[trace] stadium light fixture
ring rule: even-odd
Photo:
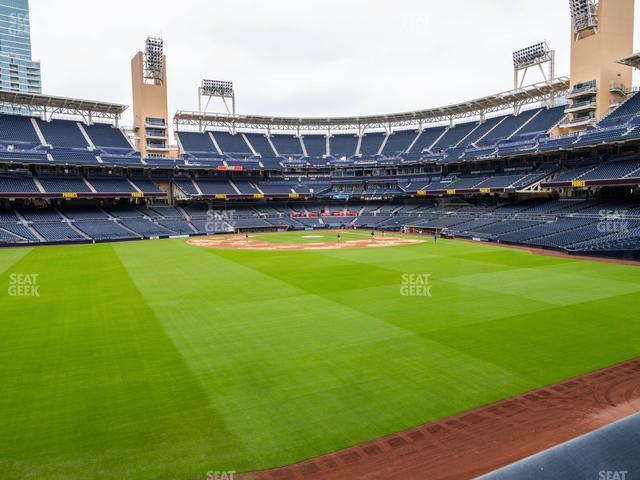
[[[550,83],[554,81],[555,73],[555,52],[549,48],[546,42],[541,42],[525,48],[517,50],[513,52],[514,77],[514,90],[522,89],[529,69],[538,67],[545,82]],[[553,96],[549,100],[551,104],[554,101]],[[548,69],[543,68],[548,64]]]
[[[574,26],[574,33],[577,35],[586,30],[591,30],[597,28],[598,24],[598,18],[597,14],[598,0],[570,0],[570,11]]]
[[[148,37],[146,40],[144,59],[144,80],[155,81],[162,83],[163,81],[164,62],[163,41],[161,38],[153,37]]]
[[[227,114],[235,116],[236,111],[235,100],[235,92],[233,82],[219,80],[203,79],[199,88],[198,89],[198,107],[200,113],[206,113],[212,99],[217,98],[221,99],[227,111]],[[203,110],[202,103],[203,96],[204,97],[208,98]]]
[[[234,95],[234,91],[233,82],[227,81],[210,80],[204,79],[202,82],[201,91],[203,96],[211,96],[228,98],[232,98]]]
[[[514,67],[527,67],[546,62],[550,60],[550,51],[545,41],[525,48],[518,50],[513,53],[513,59]]]

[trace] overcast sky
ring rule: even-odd
[[[162,35],[168,60],[170,116],[178,109],[197,110],[197,87],[203,78],[235,81],[238,113],[304,116],[331,116],[388,113],[434,107],[505,91],[513,87],[511,51],[545,40],[557,51],[557,75],[569,75],[570,18],[567,0],[262,0],[30,0],[34,58],[42,61],[43,93],[131,104],[130,58],[143,47],[146,35]],[[123,123],[132,122],[128,114]],[[539,79],[532,75],[531,83]]]

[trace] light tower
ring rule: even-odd
[[[229,116],[236,116],[236,103],[235,92],[233,82],[216,80],[203,79],[201,85],[198,89],[198,112],[203,115],[207,113],[213,98],[219,98],[224,105],[226,112]],[[230,129],[232,134],[235,134],[235,128],[233,125]],[[206,102],[203,108],[203,101],[206,97]],[[203,126],[200,124],[200,130],[203,131]]]
[[[530,69],[539,70],[545,82],[552,84],[555,79],[555,52],[549,48],[546,42],[542,42],[513,52],[514,78],[514,91],[523,88],[528,73]],[[553,106],[555,97],[551,95],[548,101],[549,107]],[[519,106],[516,105],[515,112],[519,114]]]
[[[618,63],[621,59],[633,54],[634,0],[569,0],[572,21],[571,44],[571,82],[567,108],[568,120],[561,126],[565,133],[582,129],[603,117],[624,100],[632,88],[632,68]]]
[[[169,126],[166,63],[162,38],[147,37],[144,52],[138,52],[132,60],[132,77],[133,99],[134,127],[137,145],[143,157],[162,157],[175,156],[169,145]]]
[[[555,78],[555,52],[549,48],[546,42],[542,42],[526,48],[518,50],[513,53],[514,75],[514,90],[522,88],[524,84],[529,69],[538,67],[543,77],[546,82],[552,82]]]
[[[233,82],[227,81],[211,80],[203,79],[201,85],[198,90],[198,97],[199,113],[206,113],[212,99],[217,97],[221,99],[229,115],[235,115],[236,111],[235,94]],[[203,110],[202,104],[203,98],[208,98]],[[230,105],[226,102],[230,100]]]

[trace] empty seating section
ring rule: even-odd
[[[334,135],[330,138],[330,153],[333,157],[340,158],[350,158],[356,154],[359,138],[353,134],[340,134]]]
[[[580,177],[580,180],[591,180],[614,179],[620,179],[629,176],[633,176],[637,178],[640,176],[640,160],[636,160],[634,161],[628,161],[608,162],[595,168],[595,169]],[[629,175],[635,172],[637,175]]]
[[[35,240],[35,238],[26,237],[19,234],[11,230],[13,226],[8,226],[9,228],[5,225],[0,223],[0,245],[11,245],[28,243]],[[26,229],[26,227],[20,226],[21,227]]]
[[[445,229],[448,233],[464,237],[581,252],[601,252],[640,249],[640,203],[609,198],[631,198],[640,175],[640,160],[636,143],[618,144],[640,137],[640,94],[635,94],[602,121],[573,136],[550,138],[547,133],[565,117],[565,107],[543,108],[476,121],[425,128],[420,132],[409,127],[392,132],[342,133],[327,137],[320,131],[299,137],[288,132],[267,136],[257,131],[232,135],[229,131],[176,133],[185,154],[177,159],[141,158],[121,130],[105,123],[88,125],[66,120],[45,121],[17,115],[0,115],[0,243],[4,245],[51,242],[115,241],[181,235],[226,233],[237,229],[312,228],[352,227],[397,230],[409,225],[424,229]],[[515,200],[517,192],[538,183],[550,189],[590,187],[570,198]],[[601,229],[602,211],[624,211],[624,230]],[[155,204],[157,195],[184,203],[181,207]],[[210,212],[216,209],[221,219],[212,230]],[[434,198],[446,196],[446,201],[415,199],[424,194]],[[599,185],[607,186],[606,197],[599,198]],[[461,198],[466,193],[478,193],[467,202]],[[528,188],[526,197],[535,196],[536,189]],[[397,200],[386,203],[379,200],[397,196]],[[521,154],[538,154],[528,161]],[[504,192],[511,195],[483,195]],[[38,128],[45,140],[42,146]]]
[[[45,151],[30,151],[26,152],[13,150],[15,151],[0,151],[0,162],[13,163],[38,164],[46,164],[51,163]]]
[[[246,133],[245,136],[253,148],[260,156],[265,157],[270,157],[272,158],[276,156],[276,154],[270,144],[269,141],[265,135],[260,133]]]
[[[244,168],[242,170],[260,170],[260,165],[258,160],[253,158],[249,159],[248,157],[243,159],[229,159],[225,160],[226,164],[231,167],[235,166]]]
[[[143,167],[140,157],[135,155],[131,156],[107,155],[101,153],[100,158],[103,164],[110,165],[124,166]],[[169,167],[169,165],[165,164],[164,167]]]
[[[303,140],[307,153],[308,157],[322,157],[327,155],[327,137],[324,135],[304,135]]]
[[[373,156],[378,155],[381,148],[385,139],[386,135],[385,133],[368,133],[362,137],[359,154],[365,156]]]
[[[78,125],[77,122],[65,120],[53,120],[48,122],[37,119],[38,125],[47,143],[55,147],[70,148],[88,148],[89,146]]]
[[[68,176],[45,175],[41,175],[38,179],[40,183],[47,193],[90,193],[91,191],[81,177],[68,175]]]
[[[292,189],[292,185],[288,183],[268,182],[264,182],[259,185],[259,188],[263,193],[273,195],[287,195],[295,192]]]
[[[302,156],[303,154],[302,147],[300,142],[300,138],[290,135],[276,134],[271,136],[271,140],[279,155],[284,156]]]
[[[608,116],[599,122],[599,127],[604,128],[622,126],[629,122],[632,118],[640,113],[640,92],[635,94],[631,97],[619,107],[608,115]]]
[[[338,159],[354,157],[360,141],[360,154],[365,157],[374,157],[380,152],[386,157],[414,161],[423,158],[445,163],[550,151],[640,138],[640,94],[636,93],[599,123],[582,134],[566,137],[550,139],[546,135],[565,115],[563,106],[531,110],[515,115],[497,116],[479,124],[475,121],[459,123],[453,126],[439,126],[426,128],[419,134],[412,129],[394,131],[387,137],[386,133],[366,132],[361,139],[354,134],[337,134],[328,139],[331,151],[327,152],[325,135],[309,134],[304,137],[304,151],[299,137],[288,134],[273,134],[271,139],[277,151],[277,155],[266,136],[258,132],[232,134],[226,131],[206,132],[177,132],[177,136],[186,156],[187,162],[197,159],[209,159],[212,163],[220,154],[215,144],[230,158],[243,159],[253,156],[255,151],[266,161],[261,166],[272,169],[284,168],[275,158],[278,154],[285,157],[301,157],[305,152],[314,159],[310,164],[320,167],[328,166],[318,159],[329,153]],[[81,124],[75,121],[56,119],[47,122],[37,117],[36,122],[47,144],[53,146],[51,154],[56,164],[92,165],[101,162],[106,165],[133,167],[145,166],[121,130],[109,124]],[[0,150],[0,161],[32,163],[49,163],[46,149],[37,152],[41,142],[32,123],[32,117],[17,115],[0,115],[0,145],[16,145],[21,151]],[[83,128],[97,149],[96,153],[89,151],[89,143],[83,133]],[[201,161],[194,166],[215,168],[223,163],[209,164]],[[163,167],[157,160],[147,159],[146,166]]]
[[[281,163],[281,159],[277,158],[270,158],[262,157],[259,161],[263,166],[265,169],[270,170],[282,170],[283,168],[282,164]]]
[[[482,158],[497,157],[496,153],[497,149],[495,146],[489,146],[491,147],[472,149],[474,150],[466,150],[464,154],[460,159],[467,160],[472,160]]]
[[[128,150],[132,150],[131,144],[128,141],[121,130],[111,125],[105,124],[97,124],[85,125],[84,128],[95,146],[99,148],[119,149]]]
[[[125,193],[129,194],[137,192],[125,177],[91,177],[87,179],[92,186],[93,186],[97,193]]]
[[[197,232],[183,219],[161,219],[157,221],[158,225],[167,229],[179,235],[190,235]]]
[[[228,132],[220,131],[214,131],[216,132],[211,132],[222,152],[228,155],[236,157],[250,157],[254,155],[241,134],[233,135]]]
[[[108,214],[112,217],[116,219],[129,218],[144,218],[144,213],[140,209],[129,207],[109,207],[105,209]]]
[[[354,203],[337,206],[308,206],[296,205],[271,207],[261,206],[211,210],[204,204],[187,205],[183,209],[170,206],[128,207],[109,207],[104,211],[95,207],[65,207],[61,214],[53,209],[38,209],[22,210],[21,215],[28,224],[23,222],[11,211],[4,210],[0,215],[0,242],[6,245],[30,242],[64,242],[124,240],[160,236],[224,233],[236,229],[252,229],[282,227],[297,229],[310,228],[333,228],[344,225],[359,228],[379,228],[395,230],[409,224],[420,228],[443,229],[462,237],[476,237],[489,240],[576,251],[606,251],[610,249],[631,249],[640,244],[640,204],[574,200],[529,200],[522,203],[488,207],[464,203],[438,206],[430,203],[411,204]],[[626,230],[610,231],[600,228],[602,210],[619,210],[627,213]],[[505,185],[517,178],[517,174],[491,177],[477,185],[487,184],[494,180],[496,185]],[[356,212],[356,217],[306,217],[309,212],[317,214],[328,212]],[[462,187],[472,187],[479,179],[461,178],[455,182]],[[282,182],[270,187],[286,189],[291,183]],[[214,212],[219,220],[216,227],[211,226]],[[290,218],[293,213],[305,215],[301,217]]]
[[[420,154],[424,151],[430,149],[443,134],[447,128],[446,126],[442,126],[438,127],[434,127],[425,129],[419,136],[410,150],[410,153]]]
[[[418,132],[414,130],[403,130],[399,131],[395,131],[391,136],[390,134],[382,152],[385,156],[392,157],[398,156],[403,153],[408,152],[409,148],[418,135]]]
[[[58,222],[62,220],[62,217],[52,208],[44,208],[38,209],[33,208],[29,209],[25,209],[20,211],[22,217],[28,221],[47,222]]]
[[[603,130],[595,130],[587,131],[581,135],[575,144],[576,146],[585,145],[595,145],[610,142],[624,140],[627,130],[625,127],[613,127]]]
[[[34,243],[40,241],[29,227],[23,224],[19,223],[2,223],[2,228],[13,235],[17,236],[21,241],[26,241]]]
[[[538,115],[537,115],[517,133],[517,137],[531,136],[534,134],[538,134],[538,135],[546,133],[559,123],[565,116],[565,106],[556,107],[547,109],[542,109]]]
[[[162,193],[162,191],[159,187],[153,180],[144,178],[137,178],[133,177],[132,181],[137,188],[142,192],[146,194],[155,193]]]
[[[98,208],[94,207],[80,207],[67,205],[64,209],[61,210],[62,215],[68,219],[80,221],[81,220],[109,220],[109,218],[104,211]]]
[[[487,179],[486,178],[478,177],[472,178],[461,178],[447,185],[447,189],[458,189],[460,190],[477,188],[477,186]]]
[[[570,170],[561,174],[553,180],[553,183],[558,182],[566,182],[573,181],[579,179],[586,174],[596,168],[593,164],[590,166],[582,167]]]
[[[465,146],[469,146],[476,143],[491,132],[505,117],[495,117],[487,119],[484,123],[477,126],[477,128],[470,133],[468,137],[467,137],[460,143],[459,147]]]
[[[175,233],[168,229],[149,220],[144,218],[122,218],[118,222],[128,229],[143,237],[165,237],[173,235]]]
[[[232,186],[228,181],[202,179],[198,179],[197,182],[203,194],[208,195],[238,195],[238,193]]]
[[[433,145],[431,150],[434,152],[444,151],[454,147],[468,136],[474,129],[478,127],[478,122],[468,122],[456,125],[452,128],[447,129],[446,133]]]
[[[0,143],[5,144],[24,144],[28,146],[33,146],[40,145],[41,143],[31,121],[31,117],[11,115],[0,115]]]
[[[38,193],[39,191],[31,176],[29,175],[18,175],[20,174],[12,175],[0,174],[0,193]]]
[[[139,238],[139,236],[124,228],[119,224],[110,220],[84,220],[80,221],[76,221],[74,224],[77,228],[96,241],[108,241],[132,239]]]
[[[543,152],[547,151],[560,150],[570,148],[575,144],[578,139],[578,135],[574,134],[573,135],[569,135],[541,140],[538,145],[538,150]]]
[[[96,166],[99,164],[95,153],[90,152],[86,150],[72,150],[54,149],[51,153],[56,163],[65,164],[85,165],[90,166]]]
[[[239,190],[241,195],[252,195],[260,193],[248,182],[244,182],[235,180],[234,183],[235,187]]]
[[[493,177],[492,177],[478,184],[477,183],[477,188],[508,188],[519,181],[524,177],[521,175],[502,175]]]
[[[186,194],[191,196],[195,196],[199,195],[199,194],[194,184],[190,178],[182,177],[174,178],[174,185],[175,185]]]
[[[502,140],[507,139],[513,135],[529,121],[535,115],[539,113],[539,110],[531,110],[516,116],[507,116],[492,130],[481,140],[478,143],[479,146],[490,145],[494,145]]]
[[[18,221],[18,218],[13,210],[7,209],[0,209],[0,223],[13,223]]]
[[[72,228],[67,223],[57,222],[37,222],[33,224],[33,228],[48,242],[59,242],[80,241],[87,240],[82,235]]]
[[[177,136],[184,151],[198,157],[218,156],[218,153],[212,140],[208,133],[182,132],[177,132]]]

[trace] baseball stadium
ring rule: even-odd
[[[162,36],[149,36],[131,49],[131,105],[42,94],[40,64],[30,56],[29,0],[0,0],[0,325],[2,380],[0,399],[0,478],[8,480],[251,480],[640,479],[640,89],[634,86],[634,70],[640,68],[640,53],[634,53],[634,0],[566,0],[567,45],[512,46],[513,76],[507,90],[449,105],[417,106],[415,111],[346,117],[254,115],[237,112],[234,80],[196,79],[199,108],[170,110],[172,72]],[[570,53],[570,69],[558,77],[556,47]],[[131,114],[132,126],[123,125],[124,114]]]

